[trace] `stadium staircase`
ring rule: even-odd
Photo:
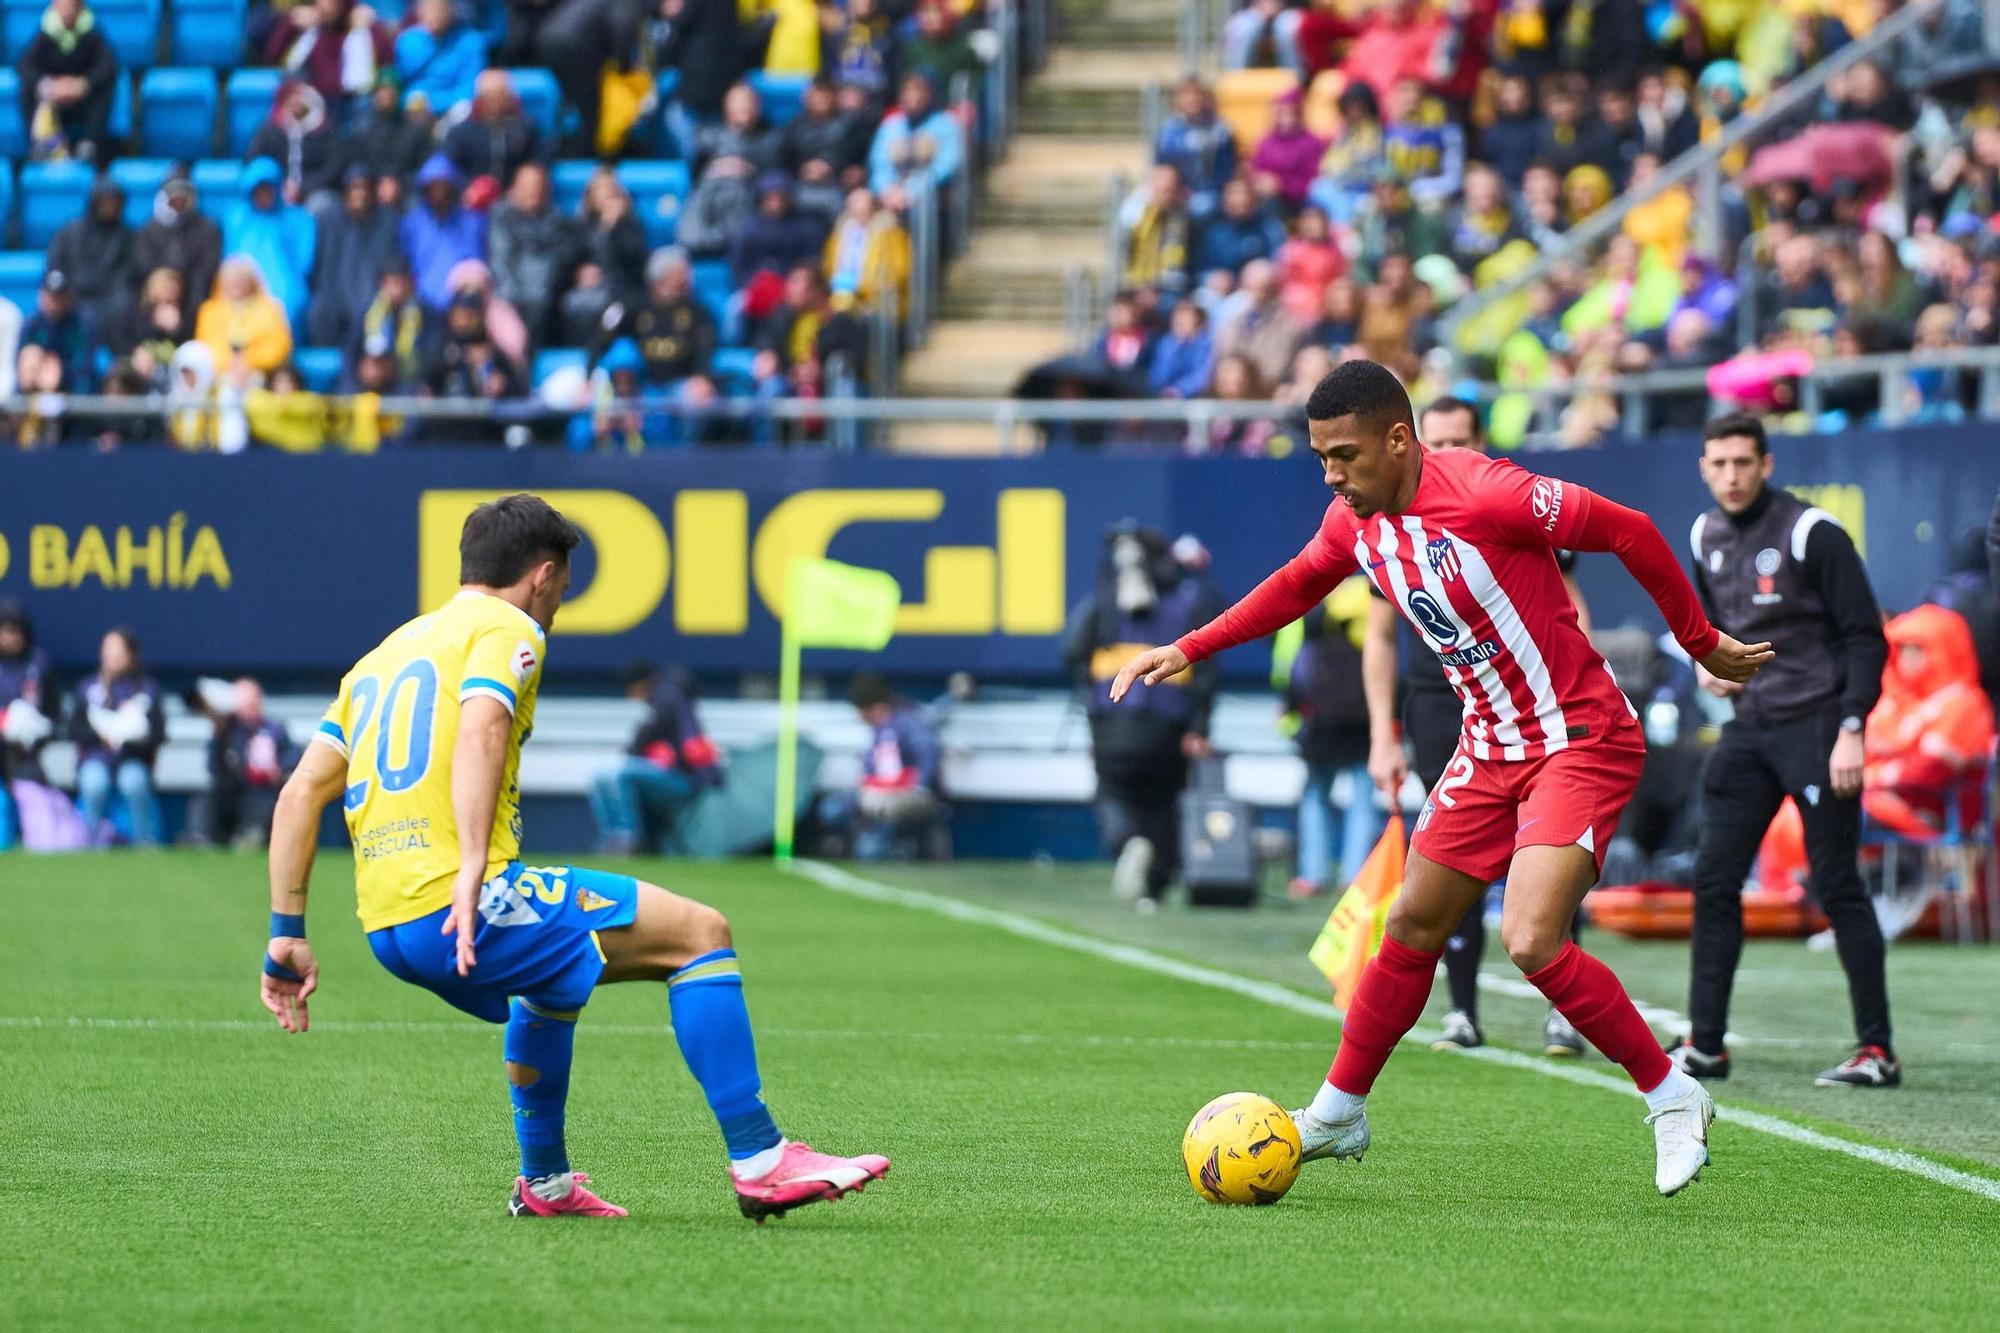
[[[969,246],[944,279],[940,314],[928,343],[905,362],[901,391],[906,397],[987,398],[1009,395],[1025,369],[1072,349],[1066,320],[1073,270],[1099,271],[1104,255],[1103,217],[1114,179],[1134,180],[1145,164],[1143,117],[1147,86],[1172,80],[1182,69],[1177,47],[1180,0],[1057,0],[1055,41],[1047,65],[1025,88],[1015,139],[987,179]],[[992,427],[968,422],[963,429],[931,425],[899,431],[898,441],[912,448],[991,451]]]

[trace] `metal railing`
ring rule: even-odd
[[[1628,213],[1672,189],[1692,186],[1695,200],[1695,248],[1711,260],[1720,254],[1722,239],[1722,162],[1734,149],[1792,119],[1820,96],[1831,79],[1857,64],[1878,57],[1944,10],[1948,0],[1914,0],[1907,6],[1771,94],[1757,109],[1740,114],[1712,141],[1689,150],[1664,167],[1647,186],[1629,190],[1564,233],[1531,264],[1464,297],[1447,312],[1440,325],[1440,340],[1449,344],[1462,325],[1505,298],[1548,278],[1556,266],[1577,260],[1621,230]],[[2000,10],[2000,0],[1984,0],[1989,16]]]
[[[1100,285],[1090,266],[1073,264],[1066,268],[1064,275],[1064,327],[1066,340],[1072,349],[1081,352],[1090,346],[1094,338],[1101,311]]]
[[[1126,267],[1126,229],[1123,217],[1124,208],[1133,188],[1131,180],[1122,173],[1113,173],[1106,181],[1102,227],[1103,254],[1101,276],[1097,288],[1105,303],[1122,285]],[[1105,306],[1101,305],[1093,312],[1094,316],[1103,314]]]
[[[960,177],[941,193],[924,173],[910,180],[911,291],[901,335],[896,341],[897,355],[924,345],[937,318],[944,266],[965,248],[969,240],[977,195],[982,191],[985,170],[1005,155],[1014,133],[1026,74],[1045,63],[1049,37],[1051,0],[1001,0],[989,7],[995,48],[975,83],[973,75],[960,75],[949,91],[952,102],[972,102],[981,108],[970,129]],[[882,367],[870,369],[870,385],[884,384]]]
[[[1178,24],[1178,37],[1182,68],[1188,73],[1213,73],[1220,65],[1223,26],[1234,8],[1230,0],[1181,0]]]
[[[1873,381],[1873,408],[1868,414],[1872,421],[1885,427],[1904,424],[1922,413],[1911,409],[1907,401],[1913,373],[1936,371],[1976,377],[1970,416],[1984,420],[2000,419],[2000,347],[1975,347],[1818,360],[1797,379],[1796,411],[1813,421],[1827,412],[1830,393],[1835,387]],[[1573,383],[1534,390],[1509,390],[1492,382],[1476,385],[1476,395],[1483,404],[1511,394],[1523,394],[1533,402],[1533,424],[1525,442],[1531,446],[1550,443],[1558,430],[1561,410],[1581,396],[1610,392],[1619,400],[1619,424],[1607,437],[1640,442],[1656,429],[1661,413],[1660,399],[1701,397],[1707,416],[1736,406],[1708,395],[1708,372],[1698,367],[1625,374],[1605,386]],[[1963,381],[1953,385],[1952,402],[1956,407]]]
[[[889,426],[973,423],[992,428],[994,453],[1022,452],[1021,427],[1066,428],[1082,425],[1143,428],[1128,432],[1132,440],[1161,444],[1207,439],[1218,422],[1269,422],[1302,431],[1302,408],[1262,401],[1116,399],[943,399],[852,396],[853,388],[829,381],[835,396],[816,399],[733,398],[695,407],[677,398],[649,397],[560,409],[538,400],[381,398],[378,417],[428,423],[462,423],[469,428],[522,427],[523,439],[552,439],[548,429],[598,409],[733,424],[827,422],[827,440],[850,449],[883,439]],[[1810,419],[1820,416],[1837,386],[1874,381],[1873,422],[1895,426],[1912,418],[1906,399],[1913,374],[1955,371],[1954,402],[1970,387],[1970,416],[2000,421],[2000,346],[1821,360],[1797,378],[1797,410]],[[1603,438],[1643,441],[1661,420],[1664,400],[1699,396],[1705,414],[1726,405],[1710,401],[1703,369],[1672,369],[1623,376],[1607,386],[1571,384],[1536,390],[1512,390],[1491,382],[1471,387],[1482,403],[1522,394],[1533,402],[1532,423],[1524,445],[1533,449],[1553,443],[1562,409],[1579,397],[1609,392],[1619,400],[1619,424]],[[169,414],[217,409],[155,397],[17,396],[0,400],[0,417],[86,420],[151,420],[164,427]],[[326,394],[328,407],[339,411],[350,399]],[[877,325],[894,334],[893,316]]]

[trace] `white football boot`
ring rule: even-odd
[[[1114,897],[1123,902],[1138,902],[1146,900],[1149,875],[1157,852],[1150,840],[1134,835],[1124,843],[1114,864],[1112,879]]]
[[[1707,1131],[1715,1116],[1715,1105],[1708,1092],[1697,1083],[1691,1090],[1675,1101],[1648,1114],[1644,1120],[1654,1128],[1656,1140],[1656,1184],[1661,1195],[1672,1195],[1694,1180],[1709,1161]]]
[[[1291,1117],[1300,1135],[1302,1162],[1326,1158],[1351,1159],[1358,1163],[1371,1143],[1365,1108],[1351,1119],[1337,1122],[1320,1121],[1308,1106],[1291,1111]]]

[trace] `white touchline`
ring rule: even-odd
[[[1481,970],[1477,975],[1476,985],[1482,990],[1517,998],[1546,1002],[1541,992],[1522,977],[1497,974]],[[1677,1035],[1689,1032],[1692,1021],[1679,1011],[1645,1002],[1633,997],[1635,1008],[1650,1025],[1670,1031]],[[1784,1040],[1751,1039],[1733,1031],[1725,1034],[1725,1041],[1732,1046],[1791,1044]]]
[[[1013,935],[1245,997],[1325,1021],[1339,1017],[1328,1003],[1284,986],[1174,959],[1139,947],[1107,941],[1016,913],[872,880],[827,863],[801,860],[790,863],[789,871],[834,892],[991,927]],[[1721,1103],[1726,1121],[1807,1146],[1838,1153],[2000,1202],[2000,1179],[1969,1173],[1904,1150],[1877,1147],[1834,1136],[1766,1114]],[[1519,1053],[1488,1046],[1460,1052],[1463,1057],[1511,1067],[1593,1088],[1637,1096],[1629,1082],[1597,1071],[1538,1059]],[[1436,1034],[1419,1029],[1404,1039],[1425,1044]]]

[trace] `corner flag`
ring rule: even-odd
[[[791,860],[796,814],[797,722],[801,649],[809,647],[879,651],[891,640],[902,593],[896,580],[887,573],[823,559],[798,559],[788,567],[782,625],[780,715],[774,849],[779,861]]]
[[[1322,932],[1309,951],[1309,959],[1327,976],[1334,989],[1334,1006],[1344,1012],[1351,1001],[1365,963],[1379,950],[1390,906],[1401,889],[1405,870],[1405,843],[1401,815],[1392,815],[1379,841],[1336,904]]]

